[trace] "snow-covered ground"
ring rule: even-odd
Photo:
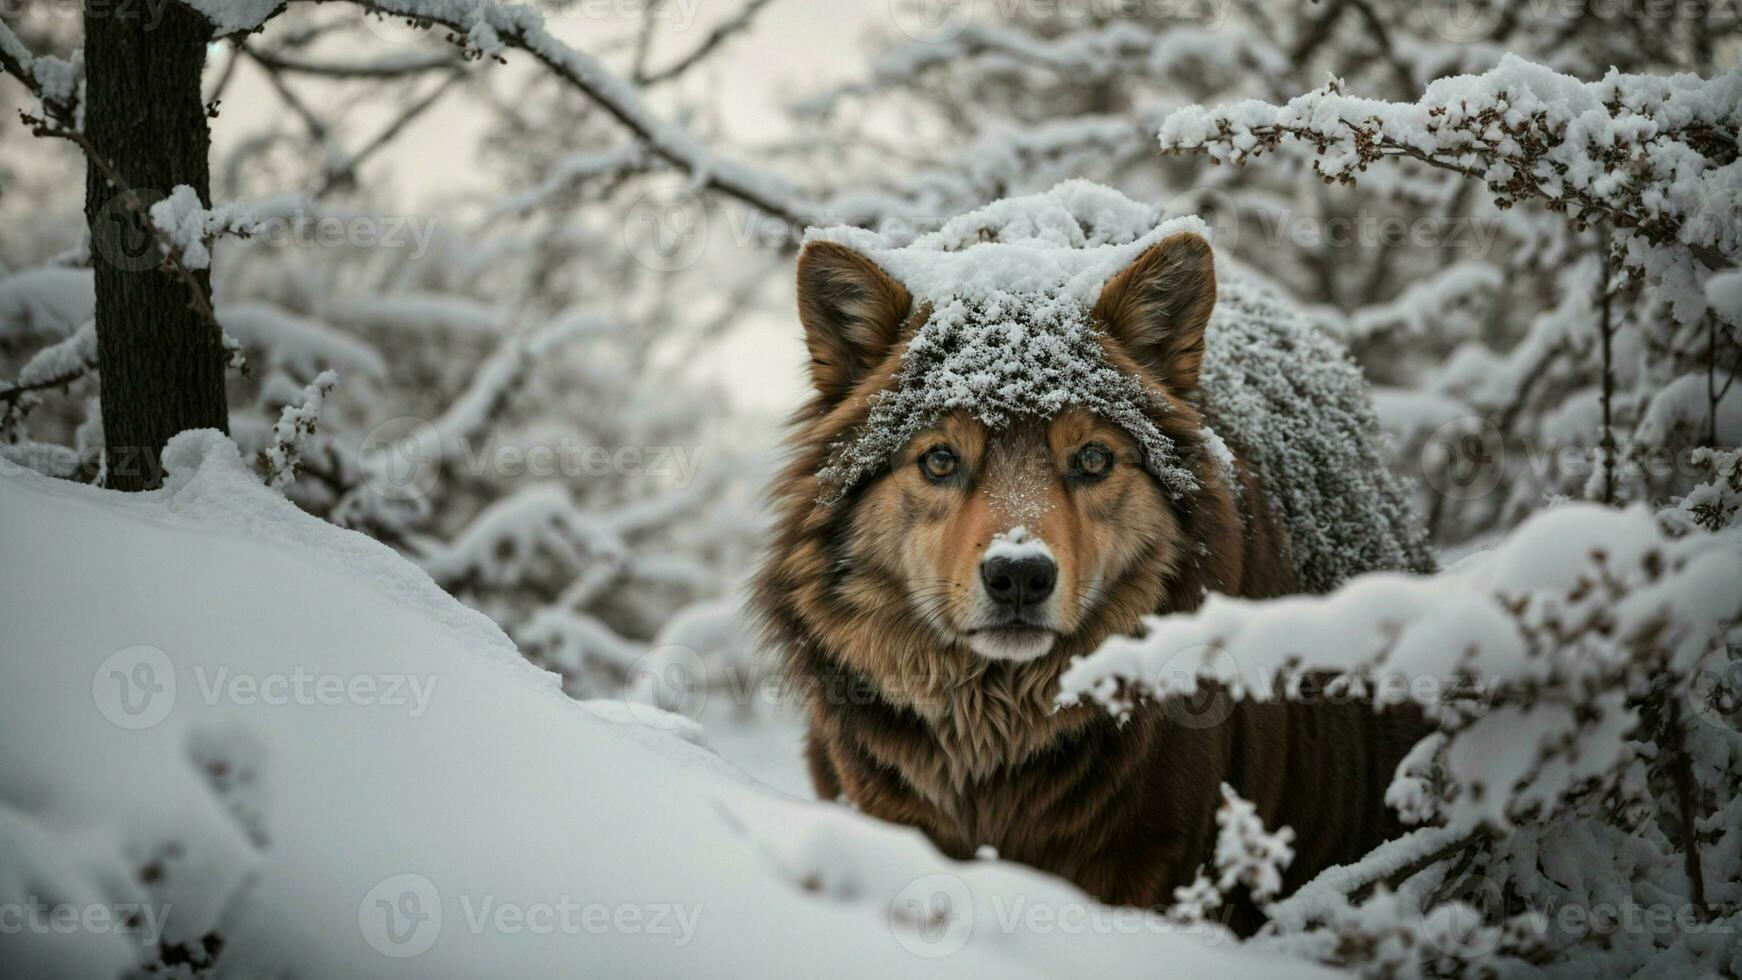
[[[1240,949],[1218,928],[1183,930],[1148,914],[1097,906],[1068,884],[1008,862],[944,860],[914,831],[881,824],[839,805],[800,800],[796,724],[735,732],[726,702],[720,741],[773,787],[697,743],[695,726],[648,707],[574,701],[518,655],[506,637],[384,546],[306,515],[263,486],[225,438],[194,431],[172,441],[164,490],[128,496],[14,471],[0,476],[0,519],[8,544],[0,570],[7,651],[0,661],[0,948],[6,976],[109,976],[160,956],[184,970],[212,959],[214,976],[371,976],[1106,974],[1307,976],[1312,968]]]

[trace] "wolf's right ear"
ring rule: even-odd
[[[818,241],[804,246],[797,263],[797,292],[799,311],[811,360],[811,376],[817,392],[832,400],[843,397],[894,348],[913,301],[908,291],[869,259],[850,248],[834,242]]]
[[[1213,250],[1207,241],[1195,233],[1181,232],[1170,236],[1150,247],[1105,286],[1093,312],[1124,349],[1178,394],[1195,392],[1205,350],[1204,333],[1217,297]]]

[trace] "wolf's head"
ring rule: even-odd
[[[779,600],[775,616],[803,620],[798,632],[869,673],[941,670],[953,660],[1031,661],[1083,652],[1160,606],[1201,552],[1205,525],[1226,526],[1232,510],[1217,461],[1209,458],[1193,400],[1216,288],[1211,249],[1201,236],[1186,231],[1157,240],[1104,283],[1096,301],[1062,317],[1057,297],[1005,292],[1028,300],[991,309],[941,296],[919,300],[875,261],[843,243],[813,240],[798,263],[798,296],[816,396],[798,419],[797,457],[777,493],[784,507],[783,533],[763,586],[795,592]]]

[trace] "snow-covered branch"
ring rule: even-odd
[[[776,176],[716,154],[679,125],[663,119],[647,106],[634,86],[616,75],[594,58],[561,42],[545,27],[542,15],[529,5],[497,3],[493,0],[326,0],[330,2],[351,2],[381,16],[405,18],[420,26],[440,25],[452,31],[476,56],[498,58],[509,48],[525,51],[568,84],[580,91],[647,145],[653,154],[689,175],[698,189],[710,189],[744,202],[771,217],[795,227],[823,223],[823,209]]]
[[[301,464],[303,450],[314,433],[326,399],[338,382],[336,371],[327,370],[322,372],[290,403],[285,405],[272,430],[272,443],[259,453],[259,463],[267,485],[282,491],[295,480]]]
[[[60,128],[76,131],[82,128],[83,52],[75,52],[70,61],[54,57],[33,55],[5,23],[0,23],[0,74],[11,75],[25,86],[41,103],[45,114]]]
[[[1212,595],[1197,613],[1148,619],[1141,638],[1116,638],[1070,668],[1061,681],[1064,701],[1090,697],[1117,711],[1129,710],[1137,697],[1190,694],[1206,679],[1241,697],[1266,700],[1299,696],[1304,680],[1327,671],[1342,678],[1331,690],[1420,703],[1450,736],[1438,755],[1447,781],[1437,789],[1414,783],[1414,793],[1438,793],[1439,799],[1401,801],[1460,826],[1500,825],[1552,811],[1567,795],[1613,781],[1639,717],[1631,700],[1662,676],[1684,676],[1742,615],[1742,554],[1733,532],[1670,537],[1650,511],[1570,504],[1537,515],[1477,562],[1429,578],[1382,574],[1359,577],[1328,596],[1255,601]]]
[[[1371,163],[1386,157],[1405,157],[1483,181],[1501,207],[1533,199],[1583,225],[1601,218],[1658,246],[1681,246],[1713,269],[1734,265],[1742,253],[1742,165],[1737,162],[1737,131],[1742,124],[1742,72],[1714,77],[1610,74],[1590,84],[1510,55],[1488,73],[1437,80],[1416,103],[1393,103],[1345,95],[1338,80],[1279,106],[1251,100],[1209,110],[1194,106],[1172,115],[1158,135],[1164,150],[1205,152],[1214,160],[1240,164],[1291,141],[1314,149],[1313,168],[1328,181],[1352,183]]]

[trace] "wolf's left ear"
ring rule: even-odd
[[[1203,237],[1183,231],[1153,245],[1104,287],[1093,312],[1118,344],[1175,392],[1185,394],[1195,390],[1204,353],[1204,331],[1214,306],[1217,293],[1212,249]]]
[[[807,244],[798,258],[797,285],[798,306],[810,355],[813,384],[819,393],[831,399],[841,398],[895,347],[912,302],[909,292],[869,259],[848,247],[834,242],[820,241]]]

